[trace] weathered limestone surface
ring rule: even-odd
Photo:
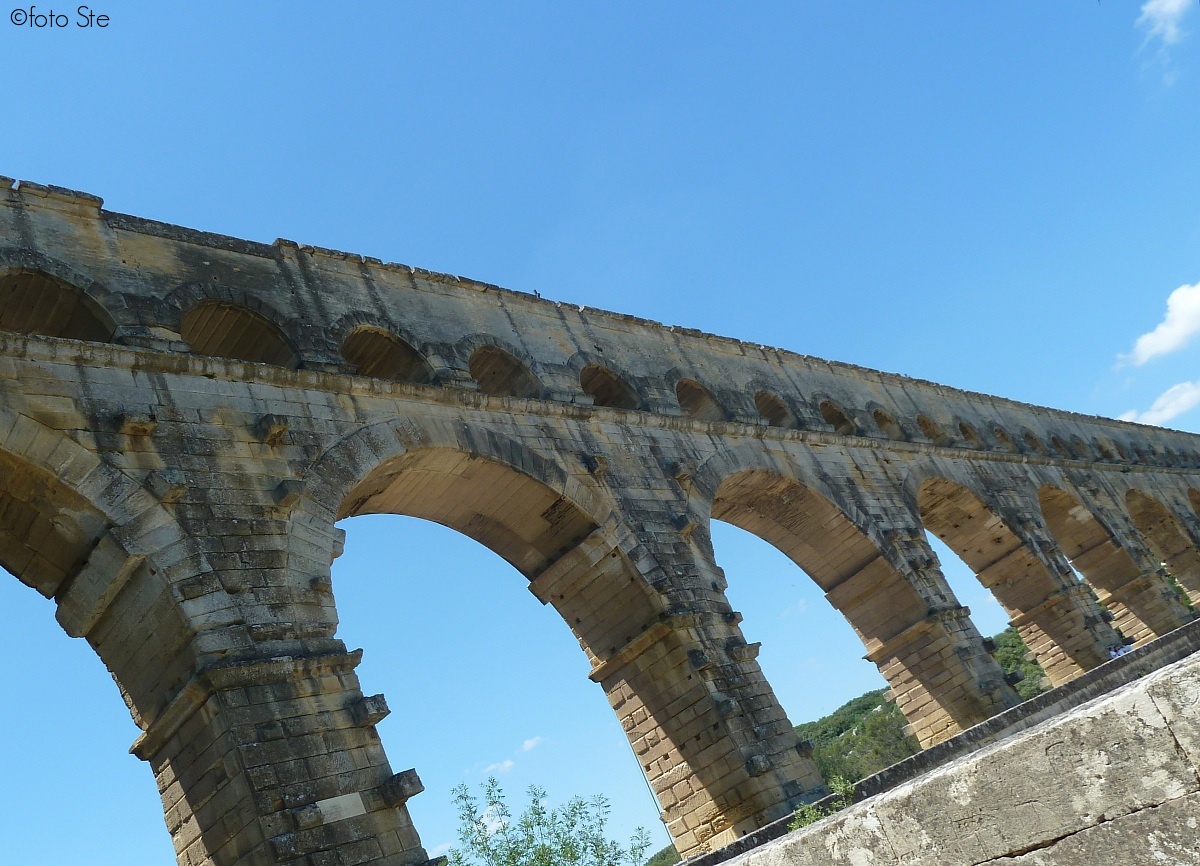
[[[488,546],[527,578],[529,590],[572,629],[655,792],[676,845],[688,855],[718,848],[819,797],[826,789],[758,665],[753,630],[730,605],[708,532],[711,519],[730,521],[773,543],[809,574],[855,629],[920,741],[930,747],[1014,705],[1018,698],[943,575],[924,531],[941,535],[997,597],[1057,685],[1093,670],[1122,636],[1145,645],[1190,619],[1170,579],[1200,603],[1200,437],[1038,407],[500,289],[487,284],[281,240],[264,245],[110,212],[89,194],[0,179],[0,565],[51,601],[65,633],[87,641],[110,669],[142,734],[133,750],[153,767],[181,864],[419,864],[428,859],[404,804],[422,789],[415,771],[395,772],[374,729],[387,704],[365,692],[338,632],[330,565],[345,545],[342,518],[388,512],[439,521]],[[410,743],[390,745],[406,767],[422,758]]]
[[[1193,656],[1079,708],[840,813],[727,862],[741,866],[851,866],[1026,864],[1042,866],[1093,866],[1097,864],[1200,864],[1200,685],[1200,656]]]

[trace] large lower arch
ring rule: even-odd
[[[1139,567],[1131,555],[1118,543],[1105,525],[1076,497],[1062,488],[1047,484],[1039,488],[1039,500],[1046,525],[1065,555],[1095,590],[1100,601],[1115,616],[1114,625],[1126,636],[1139,645],[1167,633],[1182,624],[1177,603],[1169,595],[1157,574]]]
[[[1145,539],[1166,568],[1176,579],[1187,594],[1193,605],[1200,605],[1200,552],[1177,516],[1157,499],[1137,489],[1130,489],[1125,496],[1127,508],[1136,528]]]
[[[993,710],[979,699],[970,677],[955,669],[955,631],[930,611],[930,605],[889,561],[868,534],[827,498],[797,480],[767,470],[743,470],[726,476],[717,487],[712,503],[711,516],[753,533],[777,547],[817,582],[832,605],[849,621],[867,649],[866,658],[878,666],[918,739],[926,748],[988,717]]]
[[[84,639],[108,669],[135,724],[144,730],[163,714],[178,684],[188,682],[196,661],[188,641],[191,633],[165,580],[166,564],[186,545],[181,531],[149,493],[127,476],[105,464],[69,437],[8,409],[0,407],[0,566],[54,604],[53,614],[68,636]],[[164,789],[164,814],[184,815],[189,794],[181,780],[169,796]]]
[[[786,800],[803,792],[792,778],[788,787],[776,776],[790,772],[788,763],[781,770],[761,755],[743,750],[744,742],[730,730],[745,719],[735,697],[716,693],[701,672],[703,622],[695,614],[671,609],[641,573],[649,558],[632,533],[614,520],[602,499],[556,465],[515,442],[493,435],[477,438],[462,428],[427,425],[422,430],[394,428],[388,457],[379,454],[386,441],[370,432],[374,460],[363,460],[361,476],[330,499],[315,495],[307,500],[315,518],[318,503],[338,503],[332,518],[388,513],[435,521],[473,538],[513,565],[528,581],[532,594],[555,609],[571,629],[591,664],[590,678],[602,686],[660,803],[668,829],[681,852],[696,853],[733,840],[787,811]],[[339,458],[328,465],[338,470],[326,476],[318,466],[315,476],[336,485],[333,475],[348,478],[347,465]],[[815,770],[808,787],[821,785]],[[758,708],[748,704],[742,709],[747,715]],[[762,702],[761,689],[752,696]]]
[[[949,479],[934,477],[923,482],[918,491],[918,505],[924,525],[959,555],[1004,608],[1018,632],[1054,685],[1062,684],[1106,661],[1105,648],[1098,642],[1078,596],[1078,590],[1047,568],[1027,543],[1014,532],[974,491]]]

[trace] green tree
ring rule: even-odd
[[[484,784],[482,804],[464,784],[453,789],[460,822],[459,836],[461,847],[453,849],[448,854],[450,866],[623,866],[640,866],[649,844],[648,834],[640,827],[626,847],[605,837],[605,829],[609,808],[607,800],[599,795],[587,801],[576,796],[559,808],[546,808],[546,791],[536,786],[528,788],[529,804],[517,819],[513,817],[498,781],[493,776]]]
[[[995,658],[1005,674],[1020,673],[1023,678],[1016,684],[1015,689],[1024,701],[1043,693],[1040,682],[1045,675],[1044,671],[1036,662],[1029,659],[1030,654],[1028,648],[1015,628],[1010,627],[992,638],[996,644]]]

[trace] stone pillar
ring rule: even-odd
[[[269,657],[212,666],[194,678],[138,739],[131,750],[153,767],[180,866],[247,866],[265,864],[355,863],[401,866],[428,860],[404,803],[423,788],[414,771],[392,773],[373,725],[388,712],[381,696],[363,698],[354,671],[361,654],[338,651],[303,657]]]
[[[717,848],[823,795],[827,791],[813,762],[801,750],[799,740],[756,662],[758,645],[746,643],[738,627],[740,617],[723,598],[724,575],[708,558],[687,556],[684,542],[671,546],[671,573],[658,566],[650,545],[672,536],[683,541],[676,526],[664,526],[638,535],[651,543],[625,550],[606,532],[598,530],[536,577],[529,587],[539,599],[554,606],[575,632],[593,665],[590,678],[603,687],[663,811],[663,818],[679,852],[686,857]],[[653,588],[646,584],[638,567],[652,569]]]
[[[867,659],[878,665],[912,731],[926,749],[1019,702],[1019,698],[1004,679],[1002,670],[986,649],[981,635],[969,618],[969,610],[957,602],[919,525],[895,527],[887,533],[885,556],[826,594],[830,601],[844,613],[864,639]]]
[[[1007,527],[1020,542],[1022,547],[1006,558],[1011,567],[1018,557],[1024,561],[1024,568],[1037,571],[1042,579],[1043,591],[1023,600],[1013,614],[1011,621],[1053,685],[1058,686],[1108,660],[1108,650],[1120,641],[1109,621],[1113,619],[1100,606],[1093,592],[1077,578],[1070,562],[1059,548],[1041,520],[1035,503],[1016,501],[1003,505]],[[1004,564],[997,562],[987,580],[1011,580],[1013,575],[1003,574]]]

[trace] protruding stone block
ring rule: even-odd
[[[173,504],[181,498],[186,489],[183,473],[178,470],[164,469],[152,471],[147,477],[146,486],[163,504]]]
[[[383,720],[390,712],[384,695],[378,694],[369,696],[365,696],[352,703],[349,708],[356,724],[361,726],[374,725]]]
[[[285,479],[279,483],[273,491],[272,495],[276,504],[284,508],[289,508],[295,505],[299,500],[303,491],[303,483],[295,479]]]
[[[394,775],[380,786],[378,790],[384,802],[391,806],[398,806],[403,804],[413,797],[424,791],[424,786],[415,769],[409,769]]]
[[[280,445],[289,429],[289,422],[287,418],[273,414],[266,414],[261,417],[255,426],[255,434],[261,443],[274,447]]]

